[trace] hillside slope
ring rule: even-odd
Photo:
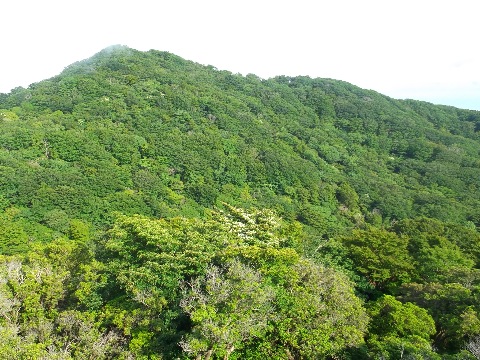
[[[463,349],[480,341],[479,299],[480,289],[480,112],[408,100],[398,100],[337,80],[282,76],[265,80],[253,75],[242,76],[191,62],[169,53],[152,50],[145,53],[117,45],[67,67],[59,76],[0,95],[0,255],[1,334],[7,339],[0,352],[7,359],[15,348],[26,357],[41,358],[51,351],[66,352],[74,358],[184,358],[200,356],[218,358],[328,358],[340,356],[353,359],[398,358],[406,354],[419,358],[469,358]]]
[[[388,221],[421,215],[461,223],[472,221],[478,226],[480,198],[479,141],[480,113],[414,101],[399,101],[339,81],[299,77],[262,80],[252,75],[244,77],[186,61],[171,54],[155,51],[144,53],[121,47],[113,47],[99,53],[93,57],[70,66],[59,76],[33,85],[27,89],[19,88],[1,98],[2,118],[1,150],[2,180],[0,188],[4,203],[28,210],[32,219],[42,221],[50,210],[60,209],[69,215],[104,224],[111,210],[160,216],[172,213],[199,214],[202,208],[224,201],[244,206],[251,204],[272,207],[288,218],[301,217],[302,211],[321,212],[327,223],[345,215],[337,209],[344,204],[353,212],[367,216],[373,212]]]

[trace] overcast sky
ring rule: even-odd
[[[338,79],[397,98],[410,98],[480,110],[480,55],[478,17],[480,6],[479,0],[326,0],[241,0],[137,0],[133,1],[85,0],[13,0],[2,2],[1,13],[0,92],[7,92],[17,86],[27,87],[31,83],[56,75],[71,63],[91,56],[107,46],[121,44],[140,50],[154,49],[168,51],[193,61],[242,74],[253,73],[263,78],[279,75],[302,75]]]

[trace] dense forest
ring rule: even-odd
[[[69,66],[56,77],[0,95],[0,359],[472,359],[480,358],[480,112],[411,100],[398,100],[336,80],[281,76],[269,79],[236,74],[188,61],[165,51],[142,52],[117,45]]]

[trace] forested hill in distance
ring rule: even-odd
[[[480,113],[415,101],[399,101],[335,80],[280,77],[264,81],[251,74],[245,77],[186,61],[172,54],[153,51],[144,53],[121,47],[113,47],[99,53],[90,59],[70,65],[60,76],[32,85],[27,89],[18,88],[1,98],[2,118],[1,148],[4,170],[2,187],[3,203],[22,209],[33,219],[42,222],[50,210],[64,211],[66,216],[89,220],[95,224],[108,224],[110,211],[162,216],[180,213],[195,215],[222,201],[241,206],[253,205],[272,208],[288,219],[301,218],[303,222],[333,231],[327,224],[336,224],[348,213],[371,219],[373,214],[387,222],[421,215],[461,224],[479,225],[480,194],[479,189]],[[323,224],[310,224],[308,213],[316,213]]]
[[[106,358],[275,358],[298,359],[339,357],[355,359],[397,358],[406,353],[413,358],[464,359],[480,357],[480,233],[480,112],[410,100],[398,100],[338,80],[280,76],[268,79],[222,71],[155,50],[143,52],[116,45],[65,68],[58,76],[0,95],[0,262],[5,263],[0,287],[0,357],[9,358],[15,353],[39,359],[50,351],[60,356]],[[335,316],[327,303],[325,318],[316,319],[299,299],[329,298],[334,304],[345,294]],[[203,293],[211,285],[228,287],[235,294],[244,293],[258,300],[240,311],[239,301]],[[320,287],[321,278],[330,279],[331,293]],[[304,312],[311,322],[293,316]],[[216,276],[223,277],[221,283],[209,284]],[[37,272],[42,265],[50,271]],[[243,326],[235,330],[232,321]]]

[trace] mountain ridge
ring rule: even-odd
[[[170,52],[152,49],[147,51],[140,51],[129,47],[126,45],[117,44],[106,47],[93,55],[85,59],[77,61],[65,67],[64,70],[57,75],[31,84],[29,85],[35,85],[36,83],[52,79],[62,75],[65,72],[70,71],[70,68],[80,67],[84,64],[92,63],[95,59],[113,54],[122,52],[126,53],[131,52],[148,53],[152,52],[168,54],[184,61],[200,66],[205,66],[205,67],[217,70],[216,66],[210,65],[204,65],[193,60],[187,60]],[[241,75],[240,73],[232,73],[227,69],[221,71],[227,71],[234,75],[247,76],[254,76],[260,78],[258,79],[267,80],[281,77],[294,78],[300,78],[304,77],[306,78],[327,80],[339,82],[354,86],[363,91],[370,91],[398,101],[413,101],[423,103],[430,105],[457,109],[476,112],[480,112],[479,110],[463,108],[451,105],[441,104],[442,103],[435,104],[431,102],[422,100],[418,100],[411,98],[400,99],[385,95],[378,91],[373,89],[362,88],[347,81],[330,78],[312,78],[304,75],[290,76],[279,75],[269,78],[261,78],[254,74]],[[7,95],[14,90],[13,88],[10,92],[0,93],[0,95]],[[21,86],[16,88],[22,88]]]
[[[205,138],[216,136],[210,140],[220,150],[232,141],[242,146],[242,155],[223,149],[223,155],[212,155],[214,159],[250,159],[250,166],[260,166],[262,175],[257,175],[242,164],[242,176],[236,180],[238,184],[259,184],[259,177],[282,194],[297,181],[309,189],[313,183],[297,171],[293,177],[281,180],[281,171],[272,164],[283,162],[270,149],[276,148],[300,168],[309,167],[317,182],[330,177],[334,182],[343,181],[356,182],[348,179],[355,173],[354,164],[364,161],[357,153],[376,158],[385,177],[397,179],[391,184],[419,181],[421,187],[423,169],[408,180],[406,165],[420,161],[438,164],[435,157],[457,151],[469,160],[465,163],[475,167],[479,162],[473,158],[478,154],[480,112],[466,110],[409,100],[398,100],[336,80],[281,76],[266,80],[250,75],[244,76],[193,63],[170,53],[153,50],[141,52],[122,46],[116,46],[101,51],[92,57],[70,65],[60,75],[32,85],[27,89],[18,89],[0,99],[0,108],[16,109],[16,116],[28,116],[42,112],[49,116],[56,113],[61,127],[62,117],[69,128],[69,132],[82,131],[97,125],[108,128],[115,124],[127,138],[133,135],[144,147],[157,148],[159,140],[150,135],[163,133],[189,143],[189,132]],[[183,169],[174,169],[182,182],[191,183],[194,188],[193,177],[202,176],[198,166],[179,157],[176,153],[168,151],[168,144],[161,144],[162,154],[170,167],[184,163]],[[212,163],[217,172],[208,176],[213,193],[218,193],[222,169]],[[364,208],[371,210],[386,199],[378,194],[373,201],[364,199]],[[141,158],[148,157],[148,150],[135,150],[139,157],[131,162],[132,169],[140,165]],[[57,151],[51,145],[51,155],[69,161],[79,158]],[[356,192],[370,194],[372,188],[367,189],[358,182],[354,186]],[[259,156],[248,155],[246,146],[250,146],[260,151]],[[399,215],[383,206],[380,210],[396,219]],[[436,177],[437,186],[450,182],[446,179]],[[96,134],[97,145],[110,152]],[[130,161],[117,155],[112,157],[121,163]],[[195,144],[197,149],[208,149],[207,145]],[[275,161],[264,159],[270,152]],[[449,162],[448,171],[453,172],[453,165]],[[442,196],[452,197],[446,189]],[[411,209],[402,215],[417,213]],[[62,137],[58,131],[53,137]],[[366,163],[360,167],[369,168]],[[178,148],[178,153],[186,152]]]

